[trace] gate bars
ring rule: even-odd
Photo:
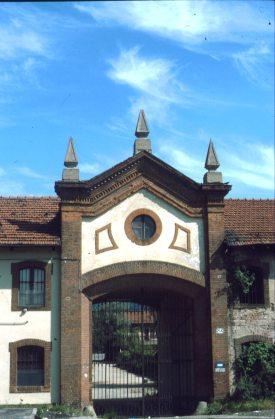
[[[125,301],[115,300],[96,303],[92,304],[93,333],[92,342],[93,346],[92,365],[92,397],[95,408],[99,415],[110,411],[115,412],[116,416],[125,415],[147,416],[176,414],[183,411],[188,411],[193,400],[193,369],[192,308],[189,303],[173,305],[161,304],[157,307],[141,304],[131,301]]]

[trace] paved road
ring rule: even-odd
[[[34,419],[37,409],[29,408],[8,408],[4,409],[2,407],[0,410],[0,418],[3,419]]]
[[[142,397],[142,377],[132,373],[130,373],[118,367],[114,364],[104,363],[96,363],[93,365],[92,382],[93,382],[92,395],[94,400],[103,399],[135,398]],[[144,379],[146,387],[144,390],[146,394],[151,395],[155,394],[157,390],[154,387],[154,382],[148,378]]]

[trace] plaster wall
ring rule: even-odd
[[[257,335],[272,339],[275,343],[275,332],[274,328],[275,320],[275,313],[274,309],[275,297],[275,260],[272,251],[267,251],[256,256],[261,257],[261,261],[269,263],[269,276],[268,280],[269,292],[269,304],[265,307],[261,306],[257,307],[257,306],[234,308],[229,309],[228,313],[229,317],[229,346],[230,368],[230,377],[231,385],[233,384],[234,376],[233,365],[235,358],[235,339],[244,338],[242,337]],[[244,251],[243,256],[245,258],[251,256],[251,252],[247,253],[247,255]]]
[[[103,214],[97,217],[84,218],[82,224],[82,274],[94,269],[115,263],[127,261],[148,260],[161,261],[173,263],[185,266],[198,271],[204,272],[205,266],[204,257],[203,220],[199,218],[193,218],[189,217],[151,193],[144,189],[133,195]],[[144,246],[137,245],[127,238],[124,228],[124,224],[127,217],[132,212],[141,208],[145,208],[150,210],[157,214],[161,221],[162,225],[162,231],[160,236],[154,243]],[[95,247],[95,231],[107,225],[111,222],[111,232],[117,248],[96,254]],[[174,236],[176,223],[185,228],[190,230],[190,237],[191,251],[190,253],[175,249],[169,249]],[[106,235],[104,235],[101,242],[106,241]]]
[[[59,325],[60,277],[60,259],[58,251],[35,248],[27,250],[0,250],[0,304],[1,310],[0,319],[0,323],[21,323],[28,321],[25,325],[0,325],[0,392],[0,404],[41,403],[59,402],[59,375],[60,367],[59,341],[60,329]],[[51,363],[51,393],[9,393],[10,377],[10,360],[9,343],[22,339],[39,339],[52,342]],[[51,311],[28,311],[24,314],[19,311],[11,311],[12,280],[11,269],[11,263],[14,263],[29,260],[37,260],[52,263],[51,290]]]

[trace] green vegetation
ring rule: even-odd
[[[256,279],[255,272],[250,271],[245,265],[236,265],[236,263],[232,257],[228,257],[227,264],[227,269],[229,274],[228,279],[229,283],[228,294],[228,299],[229,305],[234,305],[235,301],[239,301],[241,295],[247,295],[251,290]]]
[[[229,398],[223,400],[212,402],[214,403],[209,404],[206,410],[202,415],[210,415],[223,414],[239,412],[251,412],[257,410],[261,411],[262,410],[269,410],[274,409],[274,400],[270,398],[271,399],[246,400],[237,402]]]
[[[273,384],[275,380],[275,346],[271,344],[263,342],[253,342],[243,346],[243,350],[241,354],[237,359],[235,363],[236,383],[236,387],[234,395],[235,400],[247,400],[258,399],[272,396],[273,392]]]
[[[73,407],[68,405],[41,405],[43,406],[39,406],[37,412],[36,417],[37,419],[44,418],[48,418],[58,416],[58,417],[79,416],[83,416],[83,414],[82,410]]]
[[[269,410],[274,408],[273,389],[275,378],[275,346],[271,344],[263,342],[253,342],[244,345],[241,355],[236,359],[235,366],[235,390],[233,395],[223,400],[216,401],[208,406],[204,414],[219,414],[260,410]]]
[[[236,268],[234,274],[234,278],[242,292],[245,294],[249,293],[255,280],[255,273],[251,272],[245,265],[241,265]]]

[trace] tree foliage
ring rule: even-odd
[[[251,342],[251,343],[244,345],[242,353],[237,359],[235,363],[236,379],[236,384],[235,397],[238,399],[248,399],[266,397],[272,396],[273,392],[273,387],[275,379],[275,346],[271,344],[263,342]]]
[[[248,294],[250,291],[255,281],[255,273],[248,269],[245,265],[242,265],[235,268],[234,277],[238,284],[244,294]]]

